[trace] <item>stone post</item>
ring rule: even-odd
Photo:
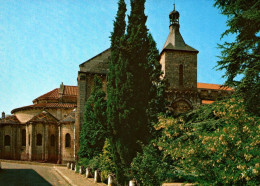
[[[91,174],[91,169],[90,168],[86,168],[86,178],[90,178],[93,177],[92,172]]]
[[[85,172],[85,168],[82,166],[80,166],[79,171],[80,174],[84,174]]]
[[[71,170],[73,170],[75,169],[75,164],[73,163],[71,163],[71,168],[70,166]]]
[[[113,175],[110,174],[108,177],[108,186],[115,186],[116,184],[116,182]]]
[[[129,180],[129,186],[137,186],[136,181],[135,180],[131,180],[130,182]]]
[[[76,174],[79,166],[76,164],[75,165],[75,169],[74,170]]]
[[[99,170],[95,170],[94,177],[94,182],[96,183],[101,181],[100,171]]]

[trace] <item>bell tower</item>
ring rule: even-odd
[[[183,113],[197,106],[200,102],[197,91],[197,55],[199,51],[193,48],[185,43],[183,38],[180,33],[180,26],[179,19],[180,15],[178,11],[175,10],[175,3],[173,10],[169,15],[170,24],[169,29],[169,34],[161,52],[160,57],[160,61],[162,68],[163,76],[166,80],[168,84],[167,91],[167,97],[170,104],[169,109],[175,114]]]

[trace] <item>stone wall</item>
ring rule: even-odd
[[[166,50],[162,55],[160,62],[161,63],[165,78],[168,80],[169,85],[168,89],[196,89],[197,87],[197,53],[195,52],[181,51],[170,51]],[[183,86],[179,86],[179,69],[180,65],[183,65]]]
[[[74,161],[75,161],[75,157],[74,155],[75,151],[74,149],[75,145],[74,138],[74,123],[66,123],[61,125],[61,160],[63,164],[67,162]],[[66,147],[66,134],[69,134],[71,139],[70,143],[70,147]]]
[[[16,159],[18,160],[23,159],[24,156],[26,156],[26,151],[25,146],[22,146],[21,133],[22,129],[25,129],[25,125],[11,124],[2,124],[4,125],[0,125],[0,158],[7,159]],[[10,144],[8,145],[5,144],[5,136],[9,136],[10,138]]]

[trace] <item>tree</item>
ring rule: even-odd
[[[260,50],[259,46],[260,38],[259,40],[260,22],[260,0],[215,0],[215,6],[219,8],[222,14],[226,15],[228,19],[227,22],[228,29],[222,34],[222,37],[229,34],[235,34],[236,38],[234,42],[227,43],[226,41],[223,45],[219,45],[222,51],[222,56],[220,57],[220,61],[218,61],[218,66],[220,70],[225,69],[226,71],[224,77],[227,77],[226,85],[231,86],[235,86],[237,94],[245,99],[245,103],[247,107],[247,110],[259,115],[260,109],[259,110],[260,101],[259,97],[260,87],[260,81],[259,77],[260,67]],[[240,75],[242,77],[240,82],[235,81],[235,78]]]
[[[120,158],[117,152],[117,132],[119,120],[118,109],[119,111],[118,100],[118,89],[119,69],[119,65],[120,57],[122,49],[121,44],[125,35],[126,22],[125,21],[126,5],[124,1],[125,0],[119,0],[118,5],[118,9],[115,21],[114,22],[114,28],[110,38],[111,38],[111,55],[109,63],[108,83],[107,92],[107,118],[108,128],[110,141],[112,141],[111,146],[112,151],[113,163],[117,164],[116,175],[118,175],[121,168],[122,167],[120,163]]]
[[[102,89],[102,84],[100,79],[95,74],[94,79],[94,86],[90,96],[87,101],[85,106],[84,121],[80,135],[80,146],[79,153],[78,153],[80,158],[86,158],[89,160],[103,152],[102,151],[102,149],[104,145],[106,134],[107,136],[106,115],[106,105],[105,94],[103,90]]]
[[[147,67],[149,72],[150,80],[152,83],[152,85],[150,89],[150,100],[148,109],[149,123],[153,125],[154,123],[155,125],[158,121],[158,114],[161,113],[165,113],[166,106],[166,102],[165,97],[166,97],[165,92],[165,81],[160,77],[162,76],[161,65],[159,62],[160,58],[160,55],[155,42],[151,34],[149,32],[148,37],[149,42],[148,61],[148,65]],[[155,133],[153,126],[151,126],[151,133]]]
[[[111,56],[109,77],[108,77],[110,87],[108,93],[108,121],[111,134],[111,143],[113,154],[113,159],[116,165],[116,173],[117,179],[121,184],[125,181],[132,161],[136,154],[141,151],[141,144],[147,144],[151,138],[153,129],[152,124],[155,119],[156,112],[161,109],[156,108],[161,101],[157,100],[162,92],[161,90],[157,90],[158,86],[162,84],[160,80],[160,74],[159,54],[152,36],[148,34],[148,30],[146,24],[147,17],[144,13],[144,8],[145,0],[131,0],[131,12],[128,18],[127,34],[117,31],[118,28],[122,29],[125,28],[124,15],[125,11],[124,6],[120,6],[122,1],[119,1],[119,7],[116,20],[114,24],[114,31],[111,37]]]

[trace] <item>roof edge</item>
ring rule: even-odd
[[[91,58],[84,62],[79,65],[79,67],[82,67],[84,64],[97,57],[110,50],[111,49],[109,46],[109,48],[105,50]]]

